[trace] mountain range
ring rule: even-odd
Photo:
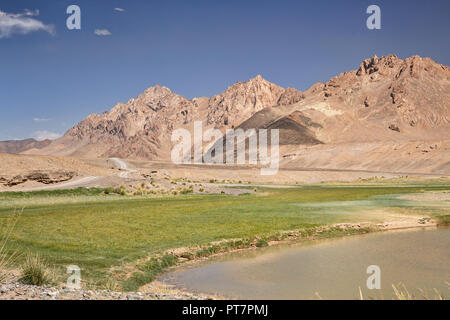
[[[38,150],[43,148],[49,145],[52,141],[48,139],[42,141],[38,141],[32,138],[28,139],[20,140],[16,140],[0,141],[0,153],[14,154],[18,154],[27,150],[32,149]]]
[[[204,97],[189,100],[160,85],[150,87],[137,97],[115,105],[112,109],[101,114],[92,114],[67,131],[64,136],[44,145],[29,144],[25,147],[0,148],[2,152],[15,151],[30,154],[53,155],[87,158],[104,158],[115,157],[127,159],[156,160],[170,160],[171,134],[174,129],[183,128],[193,131],[193,121],[202,121],[204,130],[208,128],[217,128],[223,131],[230,128],[280,129],[281,153],[285,166],[303,167],[320,166],[330,168],[337,166],[377,170],[384,166],[397,170],[409,169],[406,157],[420,149],[420,156],[439,153],[431,166],[424,163],[413,168],[434,172],[450,170],[448,144],[450,133],[450,68],[431,59],[414,56],[403,60],[394,55],[380,57],[374,56],[363,61],[355,70],[344,72],[324,83],[317,82],[304,92],[291,88],[283,88],[266,80],[259,75],[245,82],[237,82],[221,93],[210,98]],[[397,168],[393,159],[384,161],[382,156],[396,155],[404,165]],[[348,159],[349,155],[361,157],[356,165],[354,159]],[[419,163],[421,158],[410,160]],[[428,152],[422,152],[424,144]]]

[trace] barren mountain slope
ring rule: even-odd
[[[217,128],[231,124],[237,125],[257,112],[265,108],[277,105],[296,103],[304,98],[303,94],[299,91],[292,88],[284,89],[274,84],[269,82],[259,75],[256,77],[246,82],[239,82],[230,87],[224,92],[211,98],[208,105],[207,123],[212,124]]]
[[[362,62],[358,70],[343,73],[325,83],[317,83],[304,93],[305,99],[291,105],[283,110],[278,110],[277,117],[286,117],[299,112],[305,117],[309,118],[319,125],[310,128],[315,133],[317,139],[325,143],[396,141],[431,140],[441,140],[448,139],[450,131],[450,69],[446,66],[441,65],[428,58],[421,58],[416,56],[402,60],[393,55],[380,58],[375,56]],[[267,112],[274,112],[273,108],[267,108]]]
[[[302,109],[307,108],[309,103],[320,103],[321,95],[324,105],[320,106],[326,110],[334,110],[336,116],[326,117],[320,122],[324,128],[316,133],[323,142],[340,142],[401,140],[406,141],[418,139],[444,139],[448,137],[450,126],[450,69],[429,59],[416,56],[402,60],[393,55],[380,58],[375,57],[364,61],[356,72],[346,72],[332,79],[325,84],[310,90],[310,102],[297,106]]]
[[[444,176],[450,176],[450,140],[443,140],[441,141],[414,141],[402,142],[389,141],[377,142],[329,144],[325,144],[305,147],[301,148],[291,146],[286,148],[282,148],[282,157],[280,166],[284,168],[295,169],[312,169],[351,170],[372,171],[390,173],[395,173],[403,175],[418,174],[436,174]]]
[[[71,180],[77,177],[96,176],[108,176],[117,172],[100,166],[95,166],[80,160],[70,158],[49,156],[27,155],[5,154],[0,153],[0,190],[14,186],[23,185],[31,186],[44,184],[48,185]]]
[[[0,153],[2,153],[17,154],[30,149],[41,149],[47,146],[51,143],[51,140],[48,140],[38,141],[34,139],[27,139],[23,140],[18,140],[0,141]]]
[[[426,58],[414,57],[403,60],[392,55],[380,58],[375,56],[362,62],[357,70],[344,73],[325,83],[317,83],[304,93],[300,102],[285,106],[267,107],[255,114],[239,126],[244,129],[255,128],[280,128],[280,142],[282,158],[281,165],[288,168],[315,168],[434,173],[450,174],[450,80],[449,68]]]

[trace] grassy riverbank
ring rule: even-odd
[[[258,194],[226,195],[184,195],[154,198],[147,196],[124,196],[99,189],[67,191],[52,191],[25,193],[0,193],[0,227],[4,228],[10,215],[19,209],[22,213],[8,242],[8,251],[37,253],[54,266],[61,279],[65,278],[65,268],[69,265],[78,265],[82,270],[83,285],[90,287],[106,287],[114,274],[118,275],[117,284],[126,289],[135,289],[175,262],[174,258],[163,256],[167,250],[184,247],[198,247],[199,251],[191,253],[206,256],[224,248],[211,244],[228,238],[241,240],[224,242],[228,247],[252,245],[262,246],[275,235],[287,230],[303,230],[308,233],[322,226],[329,226],[339,223],[369,222],[374,224],[384,222],[389,214],[428,216],[448,222],[449,210],[447,201],[420,201],[405,199],[400,195],[417,194],[429,191],[450,192],[450,186],[442,182],[410,185],[395,184],[371,185],[324,185],[302,186],[286,189],[257,188]],[[323,235],[332,236],[339,231],[330,229]],[[157,260],[146,257],[166,257]],[[16,260],[16,265],[20,265],[21,257]],[[126,269],[130,265],[136,265],[136,268]]]

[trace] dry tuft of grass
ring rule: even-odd
[[[104,286],[104,290],[105,289],[109,291],[120,291],[120,286],[115,279],[109,277]]]
[[[435,288],[433,289],[434,295],[431,295],[427,292],[419,288],[418,290],[422,293],[419,295],[415,295],[409,292],[405,285],[401,283],[397,285],[392,284],[393,292],[394,293],[393,298],[395,300],[445,300],[441,293]],[[359,289],[359,299],[364,301],[364,298],[360,286]],[[373,300],[373,297],[369,297],[368,299]]]
[[[26,284],[40,286],[50,284],[53,282],[53,274],[45,261],[37,254],[28,254],[25,261],[24,265],[22,266],[22,270],[21,281]]]
[[[20,216],[21,215],[14,210],[14,214],[10,216],[4,225],[0,225],[0,284],[4,282],[8,275],[8,269],[14,260],[17,256],[16,251],[8,254],[6,248],[7,243],[9,239]]]
[[[433,289],[434,295],[435,296],[430,296],[428,293],[421,289],[419,289],[421,293],[421,296],[417,296],[412,294],[407,290],[406,286],[400,283],[398,286],[392,285],[393,290],[395,295],[396,300],[444,300],[444,298],[440,292],[436,289]]]

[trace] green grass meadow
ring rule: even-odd
[[[22,212],[6,247],[9,252],[19,252],[20,256],[15,262],[18,266],[27,252],[38,253],[63,276],[68,265],[78,265],[82,270],[83,280],[96,286],[102,286],[107,279],[111,268],[146,257],[159,254],[169,249],[206,244],[223,239],[248,238],[267,235],[278,231],[303,229],[343,222],[358,222],[362,220],[380,221],[384,218],[366,214],[375,209],[384,208],[406,214],[421,214],[448,219],[449,210],[441,203],[431,207],[421,203],[415,204],[411,201],[397,199],[397,195],[430,191],[450,191],[450,185],[443,183],[417,185],[314,185],[280,189],[258,188],[257,194],[227,195],[184,195],[161,197],[139,196],[124,196],[104,193],[101,189],[83,189],[22,193],[0,193],[0,228],[5,229],[10,216],[18,212]]]

